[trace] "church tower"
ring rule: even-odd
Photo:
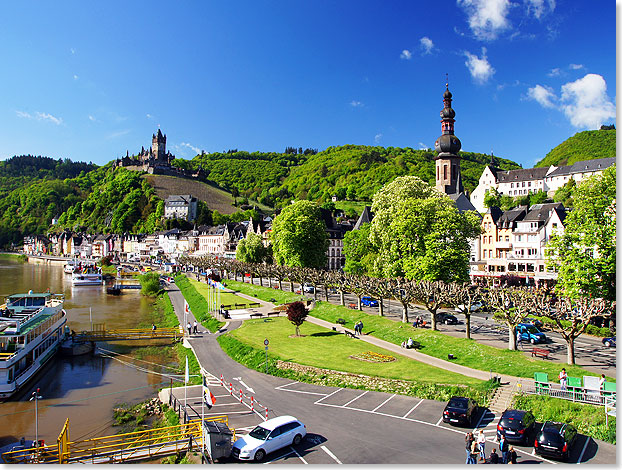
[[[152,139],[152,150],[154,157],[156,161],[165,160],[166,158],[166,135],[162,134],[159,128],[157,134],[153,134]]]
[[[439,155],[435,157],[436,167],[436,189],[448,195],[458,195],[464,191],[461,178],[460,169],[460,162],[461,158],[458,154],[461,148],[461,142],[454,134],[455,111],[451,108],[452,96],[446,83],[446,90],[443,95],[444,108],[440,111],[442,135],[435,141],[435,149]]]

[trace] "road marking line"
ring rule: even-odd
[[[304,464],[308,464],[308,463],[293,447],[290,447],[296,454]]]
[[[586,441],[584,446],[578,459],[577,463],[581,463],[584,453],[590,440],[590,438],[586,436]]]
[[[420,405],[423,401],[423,399],[421,399],[418,403],[411,408],[411,409],[402,417],[405,418]]]
[[[316,404],[320,404],[320,402],[333,395],[337,393],[342,390],[343,390],[343,388],[339,388],[339,389],[329,394],[324,396],[324,397],[320,399],[313,403]],[[330,405],[333,406],[337,406],[335,405]]]
[[[322,445],[319,447],[323,450],[332,458],[339,464],[342,464],[342,462],[328,449],[323,445]]]
[[[309,394],[313,395],[317,395],[326,397],[327,395],[328,394],[315,392],[302,391],[298,390],[294,390],[279,388],[275,388],[282,391],[284,391],[294,393]]]
[[[395,396],[397,395],[395,394],[393,394],[387,399],[371,411],[374,412],[381,407]]]
[[[368,391],[365,391],[360,395],[354,398],[343,405],[343,407],[347,407],[348,405],[364,395],[368,393]]]
[[[296,381],[291,383],[285,384],[280,386],[275,388],[275,389],[280,390],[285,390],[285,387],[287,387],[291,385],[294,385],[300,383],[299,381]]]
[[[442,415],[438,422],[434,425],[436,426],[440,426],[440,424],[442,421],[443,418]]]

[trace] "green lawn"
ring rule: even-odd
[[[266,301],[272,301],[276,304],[282,304],[292,302],[301,299],[301,295],[290,292],[283,291],[266,287],[262,287],[231,280],[225,280],[228,288],[235,291]],[[289,283],[284,283],[283,288],[289,288]]]
[[[265,319],[246,320],[241,327],[228,333],[239,340],[257,349],[262,349],[266,338],[270,340],[269,349],[270,353],[285,361],[322,368],[360,374],[406,380],[412,380],[437,384],[459,384],[472,386],[483,383],[482,381],[438,368],[407,358],[392,353],[359,340],[349,338],[344,335],[307,322],[300,327],[301,337],[292,337],[295,333],[295,327],[285,317]],[[394,362],[374,363],[349,358],[368,351],[397,358]]]
[[[239,304],[244,303],[249,303],[249,301],[232,293],[224,292],[220,292],[220,304],[225,304],[225,305],[237,303]],[[201,282],[188,278],[190,282],[195,288],[199,294],[201,294],[207,301],[208,294],[211,289],[205,282]]]
[[[472,368],[520,377],[533,378],[535,371],[548,373],[550,381],[555,381],[562,367],[565,367],[568,375],[574,377],[581,377],[585,375],[599,376],[579,366],[572,366],[561,363],[549,362],[541,359],[526,357],[522,352],[496,348],[463,338],[457,338],[427,329],[415,329],[410,325],[345,307],[324,302],[319,302],[309,315],[335,323],[338,318],[346,319],[346,327],[353,328],[354,323],[360,319],[364,324],[364,332],[395,344],[400,344],[410,336],[422,345],[421,352],[439,358],[446,359],[449,353],[454,354],[456,363]],[[242,290],[242,286],[249,291],[249,295],[265,300],[271,297],[277,298],[279,291],[227,280],[229,287]],[[281,293],[290,299],[295,300],[301,297],[290,293]],[[608,377],[608,381],[615,381],[615,377]]]

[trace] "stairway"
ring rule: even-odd
[[[492,397],[488,408],[492,412],[497,416],[500,416],[506,408],[510,406],[511,398],[516,391],[515,388],[515,381],[510,381],[508,382],[502,382],[501,386],[497,388]]]

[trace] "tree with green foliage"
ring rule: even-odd
[[[568,208],[573,206],[573,199],[574,191],[576,187],[576,181],[572,177],[568,182],[561,187],[557,189],[555,193],[553,198],[554,202],[563,202],[564,207]]]
[[[557,288],[564,296],[574,299],[587,296],[612,301],[616,299],[616,169],[615,165],[605,170],[602,174],[593,176],[581,182],[574,190],[574,207],[565,220],[563,233],[553,234],[547,248],[547,262],[558,270]]]
[[[541,190],[537,192],[529,195],[529,203],[530,207],[531,205],[540,204],[545,202],[549,199],[547,194],[545,191]]]
[[[501,194],[493,187],[486,191],[484,198],[484,206],[488,208],[493,207],[501,207]]]
[[[239,241],[236,252],[236,259],[242,262],[251,263],[257,263],[270,262],[271,260],[270,251],[269,247],[264,246],[261,236],[255,233],[249,233],[245,238]]]
[[[375,259],[374,274],[389,277],[405,277],[409,279],[443,280],[447,282],[468,280],[470,246],[468,241],[475,238],[481,233],[480,218],[474,211],[459,212],[451,199],[415,176],[403,176],[384,186],[373,198],[372,211],[374,215],[370,230],[370,241],[378,255]]]
[[[344,271],[348,273],[360,275],[366,274],[372,270],[376,254],[372,245],[369,239],[371,224],[362,224],[358,230],[352,230],[345,233],[343,244],[343,251],[346,261]]]
[[[274,260],[279,265],[322,268],[326,266],[326,253],[329,245],[325,224],[322,218],[320,209],[316,203],[308,201],[297,201],[283,209],[273,222],[272,231],[270,235],[272,243]]]

